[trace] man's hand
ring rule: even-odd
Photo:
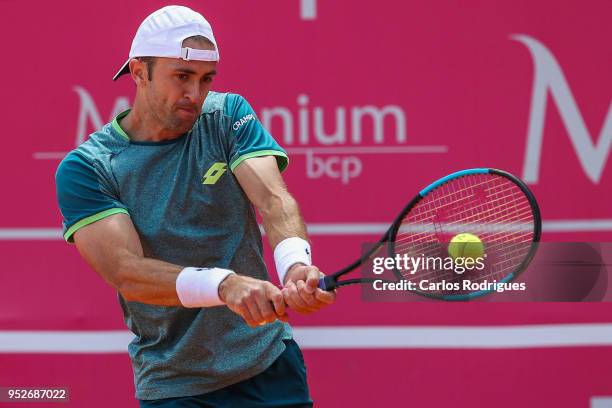
[[[323,307],[332,304],[335,300],[336,295],[334,291],[324,291],[318,288],[318,284],[319,280],[323,275],[316,266],[308,266],[301,264],[294,264],[288,271],[285,278],[285,286],[282,290],[282,294],[286,303],[291,309],[301,313],[307,314],[318,311]]]
[[[246,276],[231,274],[219,284],[219,297],[225,302],[229,309],[241,316],[249,326],[255,327],[278,320],[287,321],[287,316],[285,312],[285,303],[281,290],[271,283]]]

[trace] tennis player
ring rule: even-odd
[[[316,288],[322,272],[311,264],[311,251],[296,202],[287,191],[280,173],[289,164],[286,153],[262,126],[246,100],[237,94],[210,92],[219,59],[219,49],[210,25],[202,15],[186,7],[169,6],[152,13],[139,25],[127,61],[113,79],[128,73],[136,84],[135,103],[65,157],[56,173],[58,202],[63,216],[64,239],[75,243],[80,254],[103,279],[117,290],[126,323],[135,336],[128,348],[133,365],[137,399],[143,407],[312,407],[303,358],[287,322],[287,308],[303,313],[312,313],[335,301],[335,295]],[[263,259],[261,237],[253,206],[259,210],[274,256],[282,290],[270,282]]]

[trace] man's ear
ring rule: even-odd
[[[147,70],[146,64],[139,60],[134,58],[129,63],[130,74],[136,85],[140,85],[145,83],[148,75]]]

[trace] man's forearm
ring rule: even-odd
[[[282,285],[284,285],[289,272],[295,264],[310,265],[310,246],[307,240],[306,228],[300,213],[296,200],[287,192],[279,197],[275,196],[269,200],[270,205],[267,207],[267,211],[261,211],[264,228],[268,236],[269,242],[274,251],[275,262],[278,275]]]
[[[151,258],[141,257],[134,255],[128,255],[119,262],[118,268],[117,281],[114,285],[122,296],[129,301],[136,301],[149,304],[168,306],[175,306],[182,305],[176,291],[176,278],[184,267]]]
[[[263,225],[271,247],[274,248],[283,240],[290,237],[298,237],[307,240],[306,228],[302,219],[297,202],[287,191],[281,194],[270,197],[265,208],[260,208],[260,213],[262,217]]]
[[[205,307],[216,306],[224,304],[219,293],[220,284],[234,271],[222,268],[184,267],[149,258],[134,257],[122,262],[120,292],[126,300],[157,305],[168,306]]]
[[[263,225],[270,244],[273,249],[277,272],[282,283],[285,275],[293,264],[301,262],[310,266],[310,246],[307,240],[306,229],[296,201],[288,192],[279,171],[275,158],[271,156],[252,158],[246,160],[235,169],[234,174],[250,200],[262,216]]]
[[[233,271],[214,267],[214,265],[190,265],[186,267],[150,258],[145,257],[139,237],[129,217],[123,214],[116,214],[81,228],[75,234],[75,242],[80,253],[87,262],[105,281],[111,285],[127,300],[150,304],[166,306],[205,307],[223,304],[219,296],[218,289],[219,283]]]

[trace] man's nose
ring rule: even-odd
[[[205,95],[204,91],[197,81],[193,81],[189,86],[186,91],[185,93],[185,97],[192,103],[196,104],[203,100],[204,95]]]

